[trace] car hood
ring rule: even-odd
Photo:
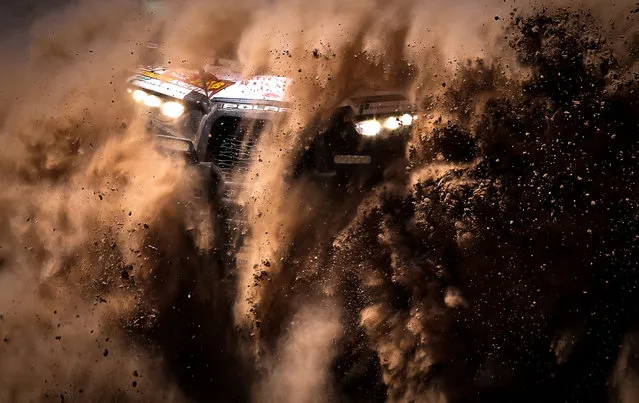
[[[172,70],[164,68],[141,68],[128,81],[130,85],[180,100],[193,91],[206,95],[212,100],[239,99],[255,101],[261,101],[282,102],[286,100],[286,89],[290,82],[288,78],[273,76],[257,76],[247,79],[243,79],[239,76],[223,75],[218,76],[205,72],[197,72],[185,70]]]

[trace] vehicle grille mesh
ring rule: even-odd
[[[219,148],[216,153],[215,162],[220,169],[227,177],[226,179],[231,180],[233,175],[246,172],[250,166],[251,160],[252,152],[256,144],[256,139],[250,139],[246,140],[240,137],[229,136],[223,139],[220,143]]]

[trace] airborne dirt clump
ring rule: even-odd
[[[638,232],[637,173],[639,114],[639,39],[634,8],[623,3],[610,10],[550,7],[535,10],[455,4],[447,8],[409,1],[369,2],[325,2],[310,14],[304,2],[286,1],[265,5],[258,1],[172,3],[163,22],[142,11],[137,3],[84,1],[61,5],[37,19],[25,38],[12,37],[6,48],[30,43],[20,60],[7,60],[0,98],[0,302],[0,401],[293,401],[304,402],[635,401],[639,395],[636,360]],[[238,57],[250,73],[284,74],[297,79],[291,95],[302,105],[257,146],[261,157],[245,179],[250,185],[242,197],[249,211],[252,234],[248,264],[236,266],[230,276],[216,255],[211,208],[195,197],[191,168],[157,153],[143,130],[143,114],[127,106],[124,79],[161,26],[164,30],[162,57],[173,65],[195,65],[209,57]],[[404,161],[391,161],[383,182],[369,190],[353,186],[332,194],[306,178],[291,184],[283,180],[293,154],[305,145],[303,126],[354,90],[391,83],[411,93],[420,111]]]

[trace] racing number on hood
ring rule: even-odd
[[[190,84],[196,86],[202,88],[204,83],[209,96],[210,96],[235,83],[234,81],[220,80],[215,76],[209,73],[204,73],[203,76],[198,73],[194,73],[189,79]]]
[[[211,80],[206,82],[207,91],[209,91],[209,95],[216,93],[234,83],[234,82],[229,81],[217,80]]]

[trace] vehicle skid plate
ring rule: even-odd
[[[334,164],[347,165],[371,164],[371,157],[367,155],[334,155]]]

